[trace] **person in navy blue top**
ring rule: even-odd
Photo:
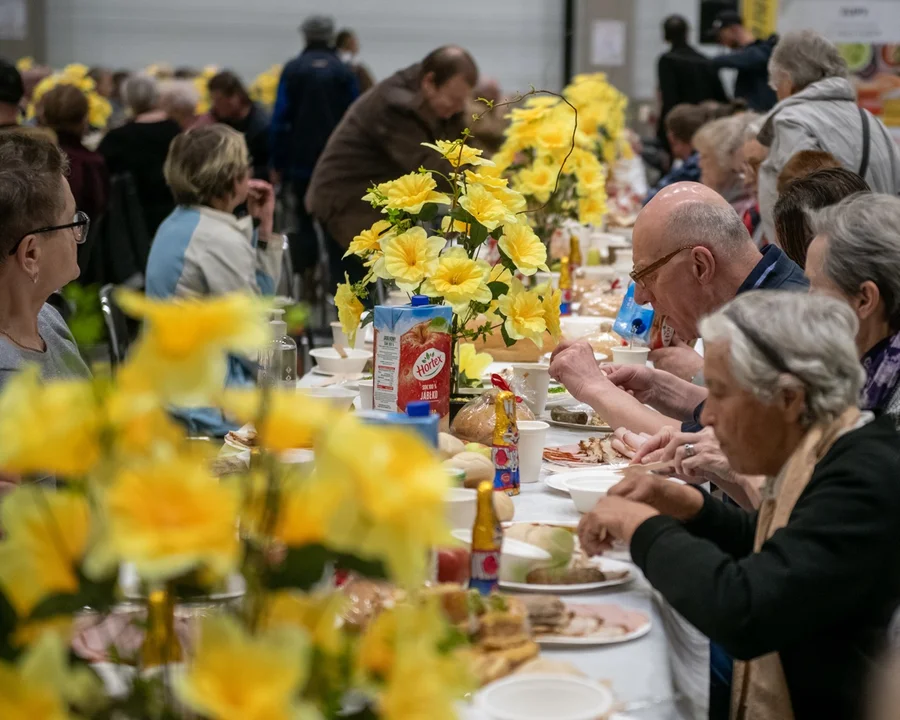
[[[768,63],[778,39],[776,35],[764,40],[755,38],[751,32],[744,27],[740,14],[733,10],[726,10],[719,13],[711,28],[710,39],[733,51],[712,58],[711,63],[714,68],[727,68],[737,70],[734,92],[735,98],[743,98],[752,110],[763,113],[771,109],[777,102],[776,92],[769,86],[769,76]]]
[[[701,105],[683,103],[674,107],[667,116],[665,122],[666,134],[673,158],[681,162],[664,176],[659,181],[650,191],[644,201],[645,206],[663,188],[676,183],[685,181],[700,182],[701,174],[699,163],[699,154],[692,145],[692,139],[696,133],[710,118],[710,112]]]
[[[272,178],[274,184],[286,183],[294,195],[298,226],[291,243],[292,259],[295,271],[302,273],[315,267],[318,261],[318,242],[312,219],[305,207],[305,198],[314,168],[332,133],[359,94],[357,78],[351,67],[341,60],[334,47],[334,23],[329,17],[311,16],[300,28],[307,42],[303,52],[285,65],[280,79],[270,127],[270,142]]]

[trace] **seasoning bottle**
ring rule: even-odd
[[[488,595],[498,587],[500,558],[502,542],[502,529],[494,511],[493,500],[493,488],[490,482],[484,481],[479,486],[477,492],[477,512],[472,533],[469,588],[477,590],[481,595]]]
[[[259,368],[258,385],[263,386],[269,386],[273,387],[282,386],[292,388],[296,387],[297,375],[297,344],[287,333],[287,324],[283,318],[285,310],[281,309],[276,309],[271,311],[273,316],[269,323],[272,334],[272,340],[260,350],[258,358]]]
[[[559,289],[561,293],[560,312],[560,316],[568,316],[572,314],[572,279],[570,269],[570,261],[569,257],[562,257],[560,265],[560,270]]]
[[[578,236],[573,233],[570,237],[570,252],[569,256],[570,262],[570,270],[573,272],[583,265],[583,261],[580,244],[580,240]]]
[[[149,593],[147,604],[147,629],[142,649],[141,664],[144,669],[180,662],[182,658],[182,650],[174,628],[174,597],[172,593],[164,589],[156,589]]]
[[[519,434],[517,426],[516,407],[516,397],[513,392],[506,390],[498,390],[495,402],[495,425],[492,446],[492,459],[494,466],[494,489],[512,496],[520,494],[519,456],[518,451]]]

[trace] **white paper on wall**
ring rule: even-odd
[[[598,20],[593,22],[591,38],[591,64],[595,66],[616,67],[624,66],[626,61],[626,24],[618,20]]]

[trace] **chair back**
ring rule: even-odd
[[[126,316],[113,299],[114,285],[106,284],[99,291],[100,305],[108,340],[111,367],[114,372],[124,360],[130,340],[130,335]]]

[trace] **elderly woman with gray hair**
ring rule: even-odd
[[[817,295],[757,291],[743,294],[701,323],[700,330],[706,345],[705,375],[709,393],[702,421],[714,431],[730,464],[739,472],[766,476],[761,509],[751,512],[719,502],[694,486],[676,484],[658,476],[635,472],[616,486],[582,520],[578,534],[587,553],[598,554],[614,540],[629,542],[632,558],[658,592],[687,620],[736,659],[731,690],[731,717],[812,720],[851,720],[862,716],[867,674],[886,643],[887,628],[900,597],[900,445],[892,420],[858,410],[857,401],[864,377],[854,340],[859,324],[845,302]]]
[[[847,65],[835,45],[812,30],[785,34],[776,47],[769,63],[770,79],[779,100],[759,135],[760,142],[771,149],[760,169],[759,196],[764,232],[770,242],[775,242],[774,207],[778,196],[777,187],[778,177],[785,165],[795,153],[805,150],[822,150],[830,153],[845,167],[856,172],[867,181],[873,191],[895,195],[900,193],[900,151],[882,122],[858,106],[856,92],[849,80]]]

